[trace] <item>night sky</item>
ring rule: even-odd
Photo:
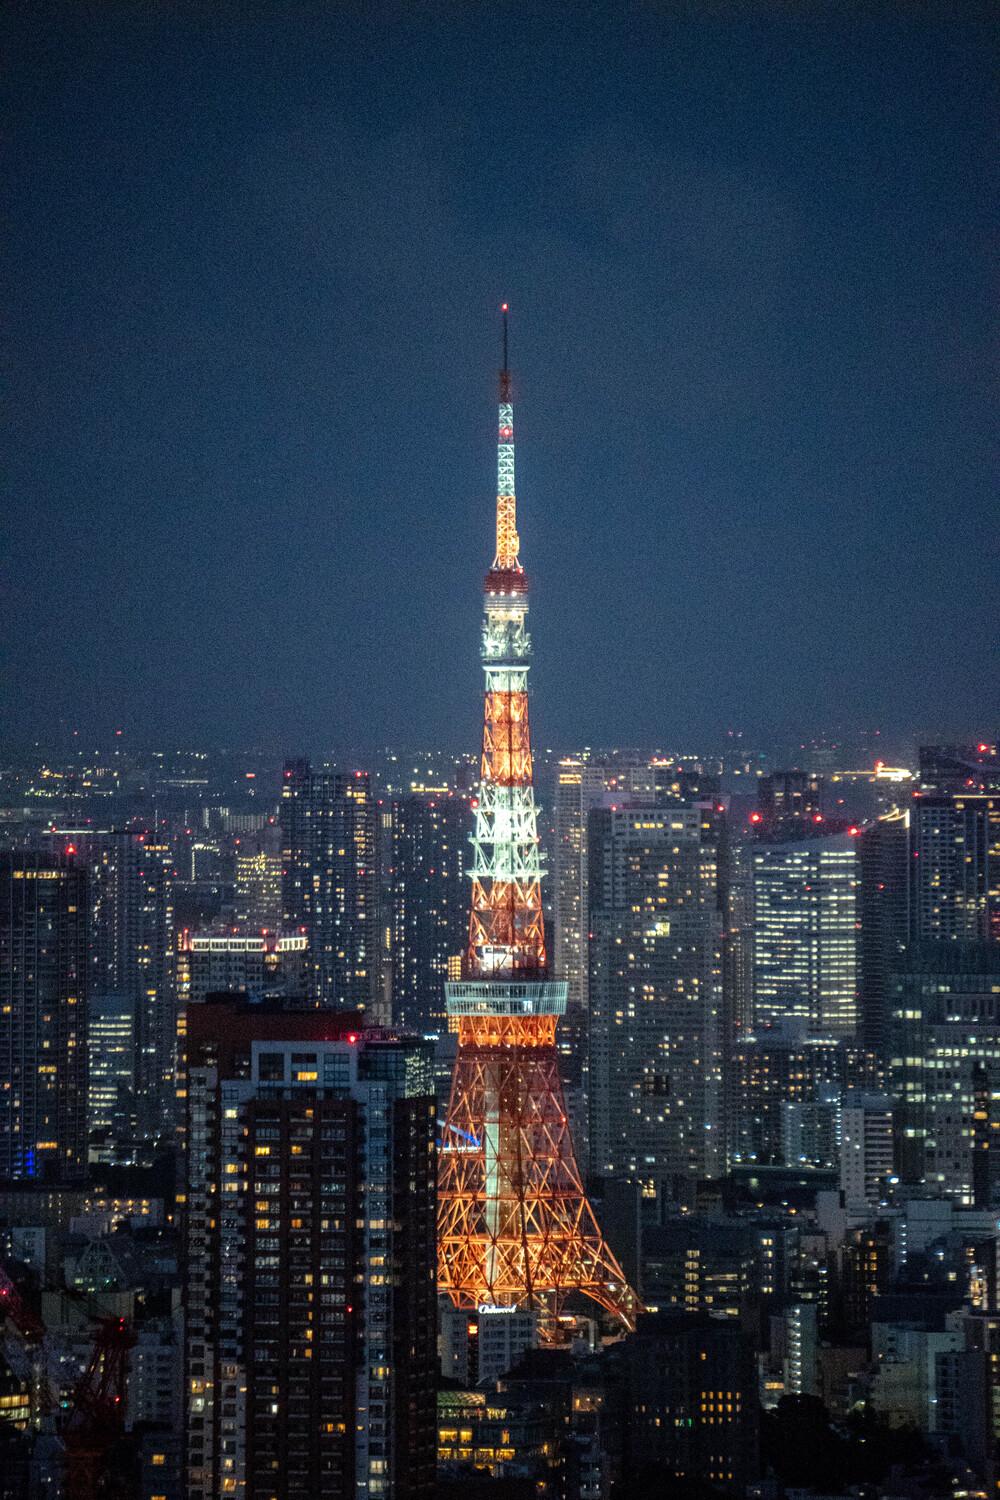
[[[996,9],[972,4],[683,3],[382,5],[8,0],[3,17],[7,482],[3,617],[7,740],[54,736],[61,724],[102,739],[119,726],[145,746],[262,745],[292,752],[387,742],[474,749],[478,733],[480,579],[492,557],[499,301],[511,301],[521,555],[533,583],[534,727],[541,743],[711,745],[735,724],[758,738],[838,724],[957,731],[997,719],[992,241],[996,231]]]

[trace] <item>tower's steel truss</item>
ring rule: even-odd
[[[498,437],[497,547],[493,565],[486,577],[482,650],[485,678],[483,741],[479,793],[472,844],[470,928],[462,979],[446,986],[447,1010],[457,1028],[459,1046],[440,1155],[438,1236],[440,1286],[458,1306],[530,1306],[556,1317],[569,1293],[581,1291],[632,1328],[638,1303],[615,1257],[605,1244],[583,1187],[569,1131],[555,1045],[557,1017],[565,1011],[566,983],[548,978],[541,887],[542,871],[534,800],[527,689],[530,648],[527,581],[519,559],[514,480],[514,441],[505,308]]]

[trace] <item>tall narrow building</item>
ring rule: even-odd
[[[552,1320],[572,1291],[583,1291],[628,1327],[633,1323],[637,1301],[601,1234],[583,1188],[568,1123],[556,1045],[556,1024],[566,1008],[566,981],[549,977],[541,893],[541,869],[528,712],[530,640],[527,630],[528,582],[519,557],[514,481],[514,438],[504,305],[504,359],[500,379],[496,553],[486,576],[482,649],[485,685],[481,770],[472,847],[470,924],[462,978],[446,985],[446,1010],[458,1033],[458,1049],[440,1154],[438,1239],[440,1288],[460,1307],[487,1305],[536,1309]]]
[[[309,940],[308,970],[314,1003],[326,1009],[373,1009],[379,1000],[377,814],[368,772],[314,771],[308,761],[296,760],[285,764],[280,809],[283,867],[282,885],[285,927],[304,930]]]
[[[434,1272],[435,1110],[431,1089],[429,1043],[389,1032],[364,1030],[361,1015],[263,1006],[222,998],[191,1007],[188,1016],[186,1095],[186,1494],[194,1500],[241,1496],[248,1500],[338,1500],[363,1495],[374,1500],[431,1500],[435,1474],[436,1297]]]
[[[567,1011],[571,1013],[577,1006],[586,1013],[588,985],[588,897],[587,820],[590,809],[599,803],[604,792],[605,778],[604,768],[577,756],[560,760],[556,770],[555,795],[555,837],[554,954],[556,971],[567,981]]]
[[[87,1010],[88,899],[87,874],[71,855],[0,852],[0,1179],[62,1183],[82,1179],[87,1169]]]
[[[132,1138],[115,1140],[121,1159],[147,1155],[157,1140],[172,1133],[175,1090],[177,1011],[174,908],[174,854],[170,842],[156,830],[90,829],[51,838],[52,849],[71,849],[88,871],[90,890],[89,992],[96,1019],[116,1016],[120,1042],[127,1046],[123,1031],[128,1017],[131,1025],[131,1080],[128,1089],[124,1077],[119,1078],[120,1105],[116,1135],[123,1127]],[[91,1122],[95,1128],[103,1127],[103,1112]]]
[[[909,933],[909,814],[898,810],[881,817],[863,830],[858,838],[858,978],[859,1040],[884,1062],[889,1056],[892,1010],[891,977]]]
[[[445,1030],[444,989],[449,963],[462,954],[467,934],[468,880],[463,869],[468,845],[470,799],[462,794],[415,793],[393,800],[389,811],[391,855],[387,881],[391,932],[392,1020],[423,1032]]]
[[[597,809],[590,813],[590,1160],[593,1173],[636,1181],[648,1199],[669,1199],[682,1193],[684,1184],[725,1171],[723,924],[718,885],[718,845],[704,830],[700,807],[679,804],[668,807],[617,807]]]

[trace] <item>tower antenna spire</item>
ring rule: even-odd
[[[509,305],[504,301],[501,305],[502,321],[502,332],[503,362],[500,374],[500,401],[504,403],[510,403],[510,376],[508,364],[508,321]]]
[[[498,472],[496,533],[497,543],[493,569],[508,572],[522,572],[518,556],[519,542],[516,526],[516,503],[514,485],[514,441],[510,375],[508,363],[508,302],[501,303],[502,323],[503,362],[499,383]]]

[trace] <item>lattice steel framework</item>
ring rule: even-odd
[[[446,986],[447,1010],[458,1031],[459,1046],[440,1155],[439,1188],[439,1285],[458,1306],[496,1305],[538,1307],[551,1323],[571,1291],[584,1292],[631,1329],[639,1305],[615,1257],[606,1246],[583,1187],[568,1126],[555,1045],[557,1017],[565,1011],[566,983],[548,978],[528,708],[528,593],[516,527],[513,412],[507,358],[507,308],[505,303],[498,436],[497,544],[494,562],[485,579],[485,614],[482,642],[485,684],[481,775],[472,846],[470,928],[462,979]]]

